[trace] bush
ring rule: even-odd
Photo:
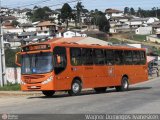
[[[15,54],[21,50],[19,49],[6,49],[5,52],[5,62],[7,67],[17,67],[15,63]]]

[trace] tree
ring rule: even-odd
[[[141,17],[142,15],[142,10],[139,6],[137,13],[137,16]]]
[[[77,2],[77,5],[75,6],[77,13],[75,21],[75,24],[77,22],[81,24],[81,13],[82,13],[84,9],[84,5],[83,7],[82,2]]]
[[[92,12],[92,17],[93,17],[91,21],[91,24],[94,25],[98,26],[99,30],[103,32],[109,32],[110,25],[109,22],[105,16],[106,15],[102,12],[97,10],[95,10],[93,14]]]
[[[16,26],[20,23],[18,21],[14,20],[12,21],[12,25]]]
[[[7,67],[16,67],[15,60],[15,54],[21,50],[19,49],[6,49],[5,52],[5,59],[6,61],[5,62]]]
[[[130,13],[131,15],[135,15],[135,11],[134,8],[130,8]]]
[[[130,8],[126,7],[124,9],[124,14],[129,14],[129,9]]]
[[[105,32],[109,32],[110,25],[106,17],[104,16],[106,15],[100,15],[98,18],[97,23],[100,31]]]
[[[31,20],[34,22],[36,21],[49,20],[49,16],[52,11],[50,8],[45,6],[46,7],[40,8],[35,7],[37,8],[32,12],[34,13],[30,12],[27,12],[26,14],[29,18]]]
[[[68,22],[72,17],[72,8],[68,5],[70,4],[66,3],[62,6],[61,12],[61,16],[62,22],[66,22],[66,28],[68,28]]]

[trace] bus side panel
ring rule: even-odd
[[[109,79],[107,79],[107,69],[105,65],[97,65],[93,67],[95,68],[94,69],[93,72],[94,70],[93,77],[94,75],[93,83],[92,87],[94,88],[99,87],[104,87],[108,86],[109,82]]]
[[[115,72],[114,77],[115,75],[114,80],[113,86],[117,86],[121,85],[122,76],[123,76],[125,72],[124,73],[125,69],[125,66],[123,65],[115,65],[114,70]]]
[[[134,67],[134,71],[135,73],[133,77],[133,81],[132,84],[133,84],[146,81],[148,80],[148,75],[147,66],[145,65],[135,65]]]

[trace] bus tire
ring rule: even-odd
[[[123,77],[121,82],[121,86],[116,86],[115,88],[117,89],[115,90],[119,92],[120,91],[127,91],[129,87],[128,77],[127,79],[127,77]]]
[[[47,97],[52,97],[54,95],[55,91],[42,91],[43,94]]]
[[[95,88],[93,89],[97,92],[95,93],[105,93],[107,88],[105,87],[101,87],[99,88]]]
[[[80,81],[78,80],[74,80],[72,83],[71,88],[72,89],[68,91],[68,94],[71,96],[75,96],[80,94],[82,89],[82,85]]]

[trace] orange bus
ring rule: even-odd
[[[127,90],[130,84],[139,83],[148,80],[148,74],[145,49],[131,48],[127,47],[113,46],[89,45],[87,45],[63,42],[55,42],[52,40],[46,42],[34,44],[26,45],[21,48],[21,52],[16,54],[16,64],[21,66],[21,89],[24,91],[41,91],[46,96],[52,96],[57,91],[68,91],[69,95],[78,95],[82,89],[87,88],[93,88],[97,93],[105,92],[107,87],[115,87],[117,91],[123,91]],[[21,63],[18,63],[18,58],[19,54],[21,57]]]

